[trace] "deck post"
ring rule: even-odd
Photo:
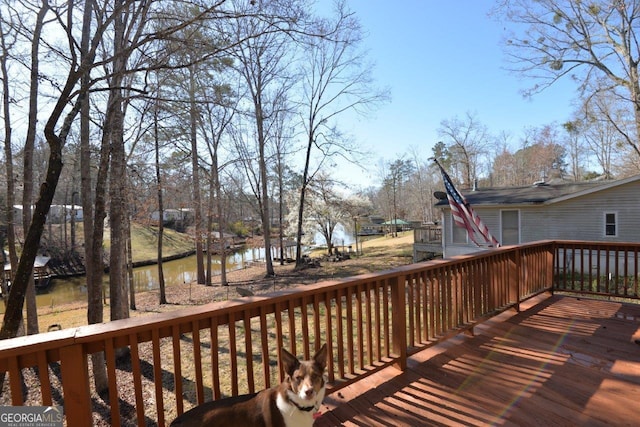
[[[514,301],[514,307],[517,312],[520,312],[521,290],[520,281],[521,283],[521,275],[523,274],[522,267],[522,258],[520,248],[511,253],[510,261],[509,284],[508,283],[509,291],[509,296],[508,294],[509,301]]]
[[[546,279],[550,289],[551,295],[553,295],[556,288],[555,284],[554,275],[554,271],[556,263],[557,251],[557,242],[550,243],[550,247],[546,255],[546,264],[545,264],[547,268],[546,273]]]
[[[64,411],[68,427],[80,427],[93,425],[92,408],[90,393],[87,355],[83,353],[82,345],[78,344],[61,347],[60,352],[62,381],[64,396]]]
[[[394,365],[399,370],[404,371],[407,366],[407,326],[406,307],[407,303],[406,298],[406,277],[403,273],[390,279],[392,304],[392,350],[396,357]]]

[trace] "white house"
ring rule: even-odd
[[[463,192],[465,198],[502,246],[511,245],[546,239],[599,241],[608,242],[640,242],[640,175],[631,177],[614,181],[580,182],[540,182],[524,187],[478,189],[474,191]],[[442,209],[442,249],[444,258],[489,249],[476,246],[468,237],[466,229],[452,224],[451,210],[447,199],[443,198],[435,205]]]
[[[83,210],[82,206],[73,204],[75,205],[51,205],[47,217],[47,222],[53,224],[58,224],[71,222],[72,218],[72,214],[75,217],[72,219],[76,222],[83,222]],[[17,218],[22,218],[23,206],[21,205],[14,205],[14,216]],[[32,206],[31,208],[32,214],[35,208],[36,207]]]
[[[165,223],[173,221],[185,221],[192,217],[193,209],[163,209],[163,222]],[[159,220],[160,213],[156,210],[151,213],[151,219],[155,221]]]

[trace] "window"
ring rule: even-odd
[[[501,213],[501,244],[506,246],[507,245],[514,245],[520,243],[519,228],[519,210],[502,210]]]
[[[617,237],[617,213],[613,212],[608,212],[610,213],[605,213],[605,236]]]

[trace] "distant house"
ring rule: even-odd
[[[164,209],[162,213],[163,219],[163,223],[168,223],[176,221],[186,221],[193,217],[193,211],[190,209]],[[151,213],[151,219],[155,221],[159,221],[160,216],[160,212],[156,210]]]
[[[640,174],[629,178],[613,181],[585,182],[538,182],[533,185],[524,187],[479,189],[463,193],[466,199],[502,246],[518,244],[545,239],[582,240],[612,242],[640,242]],[[442,256],[447,257],[479,251],[487,248],[477,246],[469,240],[466,229],[452,224],[451,210],[446,198],[435,204],[442,209]]]
[[[77,222],[83,222],[83,210],[82,206],[76,205],[51,205],[47,218],[47,220],[53,223],[66,223],[71,222],[71,217],[74,216],[73,220]]]
[[[387,221],[383,222],[382,224],[386,229],[389,233],[405,231],[406,230],[410,230],[414,228],[412,223],[406,221],[402,219],[394,219]]]
[[[75,222],[83,222],[83,208],[79,205],[51,205],[47,217],[47,223],[54,224],[60,224],[72,222],[72,215]],[[20,218],[20,224],[23,211],[23,205],[14,205],[14,210],[13,208],[15,218]],[[31,208],[32,214],[34,210],[34,205]]]
[[[358,218],[358,225],[357,227],[359,236],[364,236],[379,235],[384,234],[384,226],[383,224],[385,221],[384,217],[371,215]]]

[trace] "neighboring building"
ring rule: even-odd
[[[83,210],[82,206],[76,205],[51,205],[49,212],[47,216],[47,221],[51,221],[53,223],[67,223],[71,222],[72,214],[74,217],[74,221],[79,222],[83,222]]]
[[[402,219],[394,219],[383,222],[382,225],[385,226],[385,230],[389,233],[400,232],[414,229],[412,222],[409,222]]]
[[[364,216],[357,219],[358,223],[358,236],[365,236],[380,235],[384,234],[384,228],[383,224],[385,220],[384,217],[370,215],[372,216]]]
[[[193,224],[194,220],[194,209],[182,208],[180,209],[164,209],[162,213],[163,225],[179,232],[185,232],[187,228]],[[152,212],[150,216],[155,225],[159,224],[160,212],[156,210]]]
[[[512,245],[547,239],[562,240],[579,240],[613,242],[640,242],[640,175],[614,181],[582,182],[539,182],[526,187],[478,189],[474,191],[463,192],[465,198],[502,246]],[[452,225],[451,209],[446,198],[435,205],[442,208],[442,250],[444,258],[474,252],[488,248],[476,246],[470,241],[464,228]]]
[[[79,205],[51,205],[47,217],[47,223],[54,224],[59,224],[68,223],[72,220],[72,215],[76,217],[73,218],[74,222],[83,222],[83,208]],[[23,205],[14,205],[14,216],[18,219],[18,223],[22,224]],[[32,214],[35,208],[36,207],[31,206]]]
[[[176,221],[188,221],[193,215],[192,209],[163,209],[163,223],[168,223]],[[154,221],[159,221],[160,212],[156,210],[151,213],[151,219]]]

